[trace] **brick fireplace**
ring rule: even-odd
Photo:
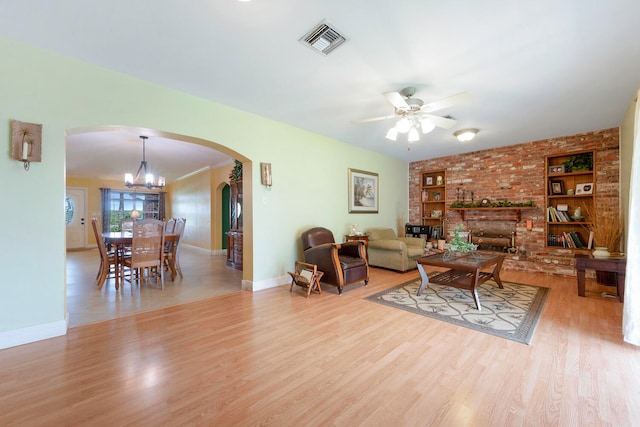
[[[485,250],[501,252],[515,253],[518,251],[516,235],[516,221],[492,220],[483,220],[481,221],[469,221],[467,225],[469,232],[470,241],[474,244],[478,245],[478,250]]]
[[[446,210],[446,236],[458,224],[462,223],[473,232],[472,225],[489,221],[508,223],[515,236],[515,249],[511,249],[503,268],[518,270],[541,271],[553,274],[570,275],[576,274],[573,265],[573,252],[564,249],[545,247],[545,155],[559,155],[566,152],[590,150],[596,150],[596,205],[598,210],[615,212],[619,210],[620,200],[619,165],[619,128],[613,128],[463,154],[413,162],[409,166],[409,223],[420,224],[420,173],[429,170],[446,169],[447,207],[456,201],[456,189],[465,190],[466,194],[474,193],[476,200],[486,198],[493,202],[508,201],[519,203],[533,201],[538,209],[521,210],[470,210],[462,211]]]

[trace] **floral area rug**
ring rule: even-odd
[[[368,297],[365,299],[385,305],[472,329],[529,345],[532,339],[550,289],[536,286],[502,281],[504,289],[500,289],[492,279],[477,288],[482,310],[477,310],[470,291],[433,283],[429,283],[420,296],[416,294],[421,282],[420,277],[403,284]]]

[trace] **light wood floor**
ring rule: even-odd
[[[94,285],[99,265],[99,254],[97,249],[67,252],[67,310],[69,314],[69,323],[71,327],[156,309],[198,300],[241,290],[242,272],[226,266],[226,255],[213,255],[184,245],[181,250],[181,263],[184,277],[176,276],[174,281],[170,281],[169,274],[165,274],[165,290],[160,289],[160,285],[140,285],[127,283],[117,291],[113,279],[108,279],[100,291]]]
[[[621,303],[589,291],[586,298],[577,297],[575,279],[503,271],[502,279],[552,288],[531,346],[524,345],[367,301],[362,298],[418,276],[416,272],[401,274],[373,268],[370,286],[352,285],[339,297],[335,289],[326,287],[322,295],[302,296],[301,289],[291,294],[287,285],[254,293],[238,291],[200,301],[71,328],[66,336],[0,351],[0,425],[104,425],[328,426],[639,426],[640,420],[640,349],[624,343],[621,337]]]

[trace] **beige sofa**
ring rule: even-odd
[[[416,268],[416,260],[424,255],[425,249],[425,240],[421,238],[405,237],[397,237],[395,232],[390,228],[371,228],[365,231],[369,240],[368,247],[369,265],[373,266],[386,268],[403,272],[409,270]]]

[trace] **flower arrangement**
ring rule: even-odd
[[[458,224],[454,229],[453,233],[453,238],[449,242],[449,251],[460,252],[464,253],[473,251],[477,249],[477,245],[472,243],[465,237],[460,234],[468,235],[468,233],[464,231],[464,224]]]
[[[621,244],[623,240],[624,232],[624,225],[622,216],[616,212],[591,212],[588,206],[584,205],[583,208],[586,214],[586,221],[590,221],[591,225],[588,229],[593,232],[593,247],[606,247],[609,251],[616,252],[620,251]]]

